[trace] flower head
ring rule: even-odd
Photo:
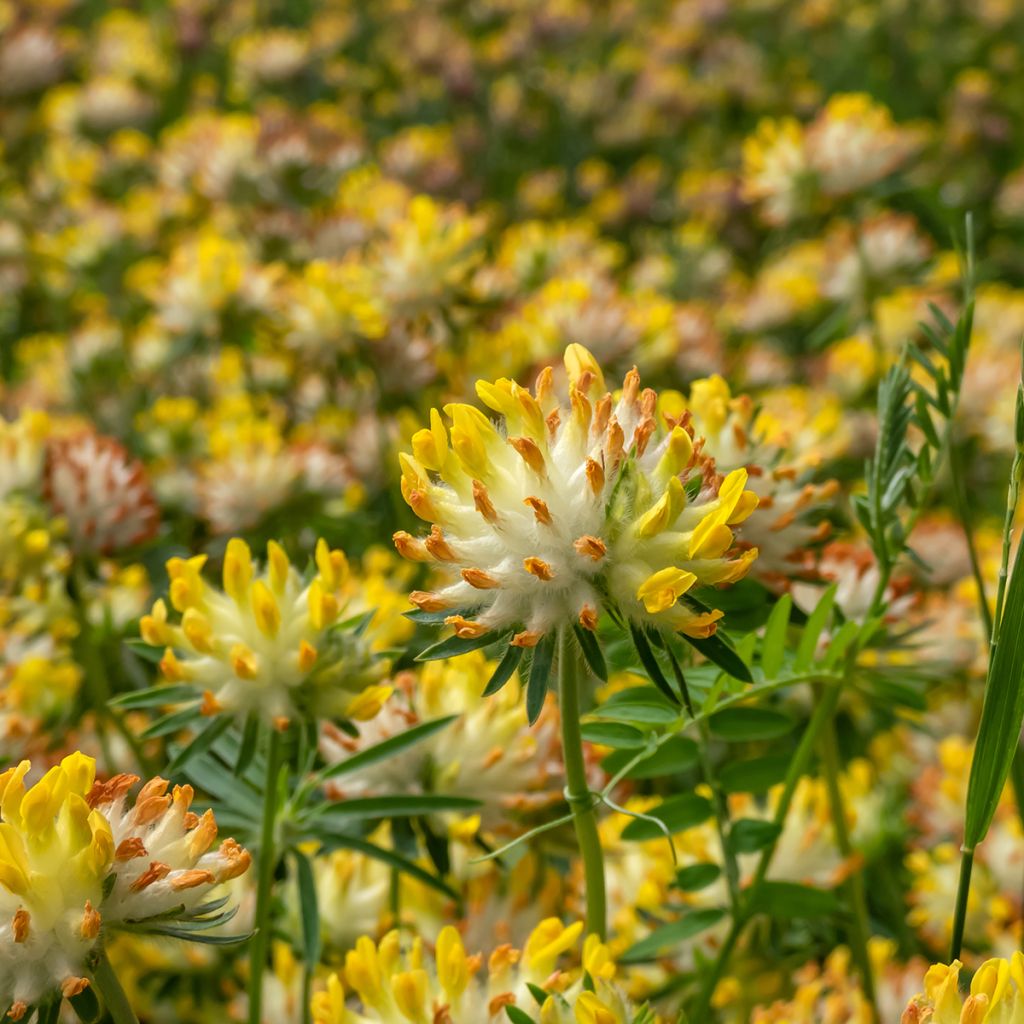
[[[72,545],[79,551],[104,553],[122,549],[146,540],[155,533],[158,525],[158,510],[142,464],[131,457],[118,441],[90,432],[86,432],[65,439],[51,441],[45,468],[44,492],[55,513],[66,518]]]
[[[201,576],[206,556],[169,560],[170,602],[181,621],[172,625],[166,603],[161,598],[140,624],[145,642],[167,648],[161,665],[168,681],[193,683],[202,694],[204,714],[255,712],[271,723],[305,714],[345,716],[358,719],[372,718],[391,691],[380,683],[386,666],[374,657],[370,639],[353,630],[335,629],[346,617],[361,610],[345,599],[349,570],[344,554],[319,540],[315,553],[316,574],[305,582],[278,543],[268,543],[266,567],[258,573],[246,542],[236,538],[228,542],[223,568],[223,590],[210,587]]]
[[[492,630],[518,630],[512,643],[530,647],[557,625],[575,623],[593,630],[602,608],[635,621],[702,637],[714,632],[721,611],[696,609],[682,598],[695,586],[731,583],[744,575],[758,552],[739,548],[733,529],[753,512],[758,498],[746,489],[747,471],[741,467],[722,477],[694,434],[685,410],[679,418],[658,418],[656,392],[640,389],[639,373],[630,371],[617,398],[606,389],[600,369],[586,348],[570,345],[564,359],[569,382],[567,402],[556,396],[552,370],[541,371],[534,393],[507,379],[476,384],[479,397],[504,420],[502,431],[476,407],[456,403],[445,407],[452,428],[433,410],[430,427],[412,437],[413,454],[402,455],[402,492],[415,513],[433,525],[426,540],[401,532],[395,535],[396,547],[409,558],[438,564],[452,579],[438,592],[413,594],[411,599],[425,610],[452,610],[448,621],[461,636],[478,636]]]
[[[591,984],[584,984],[584,973],[558,970],[558,961],[577,946],[583,924],[564,926],[554,917],[538,924],[520,951],[503,945],[489,957],[485,978],[480,978],[482,957],[467,955],[459,931],[450,926],[441,929],[432,957],[418,938],[407,951],[402,949],[399,932],[389,932],[378,945],[364,936],[346,957],[344,979],[336,973],[329,978],[326,991],[313,997],[314,1024],[405,1024],[441,1020],[457,1024],[494,1024],[506,1020],[505,1007],[514,1006],[539,1024],[629,1024],[635,1013],[614,983],[615,966],[606,949],[595,937],[588,937],[583,948],[583,969]],[[361,1012],[350,1009],[345,996],[345,984],[357,994]]]
[[[912,999],[901,1017],[902,1024],[970,1024],[983,1021],[999,1024],[1021,1024],[1024,1020],[1024,954],[1018,951],[1009,959],[991,959],[982,964],[971,981],[967,998],[959,990],[959,973],[963,966],[958,960],[949,965],[935,964],[924,975],[924,991]]]
[[[115,846],[109,822],[87,802],[94,780],[95,764],[85,755],[73,754],[51,769],[33,786],[26,788],[25,779],[32,767],[27,760],[0,775],[0,1003],[13,1015],[52,990],[76,980],[99,932],[105,879],[114,864]]]
[[[249,854],[230,838],[212,851],[218,828],[210,810],[200,817],[189,810],[191,788],[177,788],[168,796],[166,781],[154,778],[144,786],[130,809],[125,795],[138,778],[122,775],[102,784],[95,781],[95,760],[78,751],[66,757],[29,788],[24,784],[32,765],[26,760],[0,774],[0,1002],[16,1020],[28,1006],[54,991],[73,996],[89,983],[80,976],[103,928],[160,917],[162,922],[187,919],[215,885],[244,873],[249,864]]]

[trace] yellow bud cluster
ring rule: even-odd
[[[579,970],[560,970],[558,961],[578,947],[583,924],[564,925],[554,917],[540,922],[521,951],[502,945],[492,953],[483,972],[483,957],[467,954],[460,933],[450,925],[439,932],[432,958],[418,937],[404,950],[398,932],[390,932],[378,943],[362,936],[346,957],[343,972],[330,975],[324,990],[313,996],[312,1009],[315,1024],[414,1024],[442,1019],[457,1024],[474,1024],[503,1018],[505,1006],[515,1006],[538,1024],[627,1024],[634,1019],[627,1001],[612,982],[616,970],[607,948],[593,935],[584,942]],[[356,1012],[346,994],[346,988],[357,996],[361,1012]],[[549,995],[539,1004],[534,993],[543,988]],[[583,971],[589,976],[591,988],[583,985]]]
[[[167,604],[159,599],[140,623],[141,636],[150,645],[165,648],[160,667],[168,681],[193,683],[202,697],[202,711],[207,714],[257,712],[274,724],[300,713],[300,705],[316,689],[317,699],[326,698],[325,689],[336,689],[338,698],[330,702],[334,712],[361,719],[374,716],[391,692],[364,663],[346,677],[326,654],[333,642],[330,631],[340,620],[343,612],[354,613],[352,576],[344,553],[319,540],[314,551],[315,576],[304,582],[279,543],[268,542],[265,566],[258,568],[245,541],[233,537],[224,552],[220,589],[211,586],[202,578],[207,556],[171,559],[168,563],[170,605],[181,617],[173,624]],[[330,686],[312,686],[312,681],[322,682],[330,674]]]

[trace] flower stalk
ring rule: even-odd
[[[93,979],[113,1024],[140,1024],[135,1014],[105,951],[101,949],[92,969]]]
[[[270,917],[274,871],[276,864],[275,837],[278,809],[279,779],[282,762],[283,735],[280,730],[272,727],[268,746],[263,813],[259,854],[259,863],[254,931],[250,943],[250,971],[249,1024],[260,1024],[262,1009],[262,979],[269,947]]]
[[[575,645],[570,628],[563,627],[559,632],[558,651],[559,698],[562,728],[563,758],[566,776],[565,796],[572,812],[574,828],[584,871],[586,899],[586,933],[596,935],[603,941],[606,936],[607,921],[604,864],[597,824],[594,797],[589,788],[583,751],[580,718],[581,709],[580,692],[583,671],[581,655]]]

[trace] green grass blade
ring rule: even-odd
[[[985,836],[994,815],[1018,745],[1024,716],[1024,544],[1016,552],[1013,570],[1005,594],[1002,623],[989,667],[982,713],[968,787],[964,847],[971,851]]]

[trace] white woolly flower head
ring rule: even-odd
[[[534,393],[507,379],[476,384],[479,397],[503,421],[500,427],[477,408],[459,403],[446,406],[451,431],[434,410],[430,427],[414,435],[411,455],[402,455],[402,493],[417,515],[433,525],[429,537],[420,540],[402,531],[394,536],[397,548],[409,558],[436,563],[450,577],[450,583],[433,593],[414,593],[410,599],[426,611],[451,610],[448,621],[460,636],[477,637],[493,630],[516,631],[512,644],[529,648],[558,626],[576,624],[593,631],[601,609],[634,622],[700,637],[713,633],[722,611],[693,607],[683,596],[695,586],[731,583],[744,575],[758,552],[738,543],[734,529],[756,509],[757,495],[745,489],[748,472],[741,467],[721,477],[684,415],[676,419],[659,416],[657,393],[641,389],[638,371],[630,370],[617,396],[606,390],[600,368],[586,348],[572,344],[566,351],[567,401],[556,395],[552,369],[541,371]]]
[[[139,921],[165,914],[177,907],[185,915],[205,902],[215,887],[246,872],[251,856],[231,838],[214,847],[218,830],[212,809],[199,815],[189,809],[193,798],[192,786],[176,786],[169,791],[168,781],[158,777],[147,781],[129,807],[128,792],[139,781],[136,776],[122,774],[95,785],[89,799],[92,806],[108,821],[115,848],[113,871],[115,880],[102,905],[107,922]]]

